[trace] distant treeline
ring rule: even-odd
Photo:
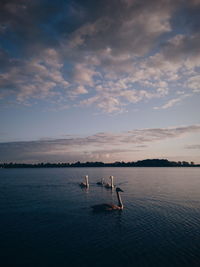
[[[17,163],[0,163],[0,168],[40,168],[71,167],[200,167],[200,164],[194,164],[194,162],[178,161],[179,162],[169,161],[166,159],[145,159],[147,160],[143,160],[135,162],[116,162],[112,163],[94,162],[88,162],[82,163],[78,161],[79,162],[71,163],[39,163],[35,164]]]

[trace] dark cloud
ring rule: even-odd
[[[163,97],[169,93],[168,82],[180,78],[186,79],[187,73],[179,72],[185,67],[191,70],[200,65],[199,34],[199,1],[169,0],[110,0],[94,1],[90,0],[84,1],[78,0],[70,1],[8,0],[0,2],[0,31],[2,43],[0,53],[1,70],[0,74],[1,98],[13,95],[18,102],[27,104],[27,99],[37,98],[41,99],[59,97],[55,101],[63,106],[78,99],[76,104],[84,106],[94,105],[107,112],[120,112],[126,104]],[[57,59],[54,66],[48,63],[48,51],[53,51]],[[164,81],[166,85],[159,86]],[[166,106],[170,107],[175,101]]]
[[[101,8],[93,9],[92,5],[88,11],[89,18],[91,13],[93,13],[92,17],[96,14],[95,20],[89,20],[76,30],[71,37],[74,42],[79,48],[82,44],[81,51],[98,51],[110,47],[114,56],[123,53],[131,53],[132,55],[139,56],[143,55],[149,51],[155,44],[155,40],[163,33],[170,31],[170,27],[169,20],[173,11],[174,5],[169,1],[132,1],[131,5],[127,5],[127,2],[123,1],[101,1]],[[94,28],[92,34],[88,31],[89,26]],[[81,43],[76,43],[78,37],[82,39]]]
[[[192,0],[188,1],[180,1],[180,5],[178,9],[175,10],[175,14],[174,15],[171,19],[171,23],[173,28],[177,31],[181,31],[185,33],[189,33],[191,34],[197,32],[199,32],[200,28],[200,4],[199,0]]]
[[[198,33],[197,33],[193,35],[178,35],[171,39],[170,41],[166,43],[164,49],[162,50],[164,56],[166,60],[173,62],[177,62],[186,61],[188,58],[190,61],[194,61],[195,57],[200,56],[200,45],[199,47],[200,41],[200,34]]]
[[[8,0],[0,2],[0,21],[2,36],[8,46],[10,46],[13,42],[17,51],[22,57],[25,52],[30,56],[42,49],[52,47],[57,47],[62,36],[62,31],[59,29],[63,27],[63,33],[67,34],[73,30],[71,22],[78,21],[76,13],[72,11],[73,1],[65,1],[59,0],[57,3],[56,1],[38,0],[33,1],[27,0]],[[74,9],[78,8],[78,6],[74,6]],[[76,27],[78,27],[77,22]]]
[[[28,50],[30,53],[38,50],[44,47],[56,47],[62,38],[68,38],[73,33],[79,30],[83,25],[96,23],[98,20],[107,22],[100,25],[101,29],[97,34],[90,36],[85,33],[85,46],[89,51],[92,49],[103,49],[107,46],[113,47],[113,53],[119,53],[119,51],[126,50],[136,53],[144,53],[147,49],[147,43],[151,43],[148,46],[152,45],[153,39],[166,30],[168,26],[165,23],[173,10],[175,5],[173,1],[160,1],[156,0],[150,1],[130,1],[129,6],[126,1],[107,0],[97,1],[66,1],[62,0],[58,1],[41,1],[37,0],[33,1],[19,0],[10,0],[6,1],[1,1],[0,8],[0,23],[3,37],[10,43],[14,42],[18,49],[22,54],[22,49]],[[162,17],[163,24],[159,19]],[[149,28],[151,25],[151,31]]]
[[[9,55],[4,49],[0,48],[0,61],[1,71],[3,70],[7,70],[6,69],[9,63]]]

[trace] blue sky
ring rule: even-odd
[[[166,158],[170,160],[185,160],[200,163],[200,124],[199,120],[200,80],[200,1],[168,0],[142,0],[60,1],[40,1],[10,0],[1,2],[0,14],[0,162],[43,162],[106,161],[133,161],[149,158]]]

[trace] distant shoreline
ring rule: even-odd
[[[194,162],[179,161],[177,162],[173,161],[169,161],[166,159],[145,159],[147,160],[143,160],[134,162],[116,162],[112,163],[94,162],[88,162],[82,163],[78,161],[79,162],[71,163],[39,163],[35,164],[19,163],[0,163],[0,168],[4,168],[8,169],[13,168],[67,168],[74,167],[78,168],[83,167],[200,167],[200,164],[194,164]]]

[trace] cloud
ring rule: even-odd
[[[54,96],[58,94],[58,90],[53,90],[57,87],[67,88],[69,85],[69,81],[65,80],[62,74],[61,69],[63,65],[60,61],[58,53],[53,49],[47,49],[41,54],[37,57],[32,58],[30,61],[26,60],[17,60],[12,63],[7,73],[0,73],[0,85],[2,89],[2,94],[8,93],[16,95],[17,101],[23,102],[27,99],[34,98],[45,98],[50,96]]]
[[[80,160],[84,161],[97,159],[98,158],[104,161],[108,160],[105,155],[110,155],[108,159],[118,159],[122,160],[126,153],[134,153],[142,149],[146,149],[146,146],[158,142],[164,142],[170,139],[175,139],[186,135],[200,132],[200,125],[191,125],[189,126],[185,126],[165,128],[138,129],[119,133],[98,133],[94,135],[83,137],[70,137],[62,139],[49,139],[32,141],[0,143],[0,148],[1,152],[0,157],[0,161],[4,162],[13,161],[21,162],[40,161],[75,161]]]
[[[188,145],[184,147],[187,149],[189,149],[194,150],[192,149],[196,150],[200,150],[200,145],[199,144],[195,144],[193,145]]]
[[[80,85],[78,86],[72,90],[71,91],[69,94],[69,95],[72,99],[78,97],[76,96],[87,94],[88,92],[88,90],[84,87],[86,86]]]
[[[93,76],[98,75],[98,72],[95,71],[89,68],[84,64],[76,64],[75,67],[73,79],[74,81],[75,82],[79,84],[93,86],[94,84],[93,80]]]
[[[166,103],[163,105],[159,107],[154,107],[154,109],[166,109],[170,108],[179,103],[183,101],[183,99],[184,99],[191,96],[191,94],[187,94],[181,93],[179,97],[172,99],[171,99]]]
[[[197,76],[193,76],[188,79],[187,83],[187,87],[193,89],[191,90],[195,93],[199,93],[200,91],[200,75],[195,75]]]
[[[144,4],[138,3],[129,8],[122,3],[113,1],[109,4],[103,0],[101,18],[97,17],[94,22],[86,23],[75,31],[71,36],[67,46],[73,47],[82,46],[83,50],[97,51],[105,47],[105,45],[112,48],[112,54],[115,55],[126,53],[130,51],[136,55],[144,55],[153,45],[156,38],[161,34],[170,31],[170,24],[169,22],[171,14],[171,6],[162,1],[162,5],[157,1],[152,1],[150,6],[147,1]],[[112,11],[114,7],[115,12]]]
[[[191,35],[186,35],[180,34],[175,36],[166,43],[163,50],[163,55],[165,59],[175,64],[176,63],[181,63],[182,66],[187,68],[188,69],[198,66],[199,66],[200,62],[200,49],[198,44],[200,40],[200,33],[196,33]]]
[[[173,106],[181,101],[181,98],[174,98],[176,99],[172,99],[167,102],[167,103],[160,107],[154,107],[154,109],[165,109],[169,108]]]
[[[2,70],[0,74],[1,101],[11,97],[21,104],[26,104],[33,99],[42,99],[50,103],[54,100],[59,107],[69,105],[86,107],[91,105],[108,113],[125,111],[128,105],[133,105],[140,102],[149,102],[159,98],[166,102],[171,96],[171,100],[161,107],[164,109],[169,108],[183,100],[175,94],[181,89],[186,95],[189,88],[191,94],[199,94],[199,81],[198,74],[200,65],[199,30],[200,26],[198,14],[200,10],[200,6],[198,0],[188,1],[177,0],[173,1],[157,0],[147,1],[131,0],[111,1],[104,0],[94,4],[94,1],[87,1],[83,4],[79,0],[54,2],[42,1],[9,0],[0,3],[0,32],[4,41],[0,53],[0,61],[2,65]]]
[[[101,59],[99,59],[99,64],[104,66],[104,53],[105,53],[107,60],[107,64],[105,64],[105,68],[107,72],[104,76],[104,82],[100,81],[96,86],[96,95],[81,102],[81,106],[83,104],[91,105],[95,104],[101,109],[107,112],[123,111],[125,105],[129,104],[157,98],[166,98],[164,96],[178,94],[179,89],[184,91],[184,96],[175,97],[162,106],[163,109],[169,108],[182,101],[186,97],[199,92],[198,75],[194,76],[196,68],[200,66],[199,34],[190,36],[178,35],[168,40],[159,52],[151,56],[139,61],[135,61],[133,57],[127,54],[123,57],[122,55],[113,59],[111,55],[111,48],[107,49],[103,52],[101,52]],[[190,92],[188,95],[188,88],[191,88]],[[117,78],[115,72],[119,74]]]

